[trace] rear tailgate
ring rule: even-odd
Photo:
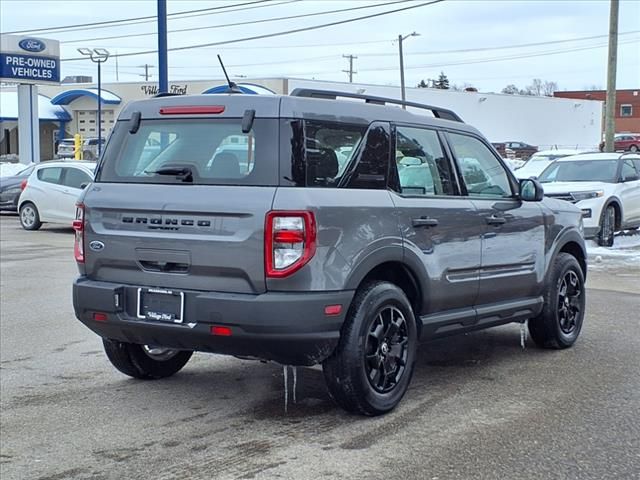
[[[88,278],[95,280],[156,287],[244,293],[260,293],[265,291],[263,238],[265,214],[271,207],[276,187],[180,185],[94,184],[84,197],[86,223],[85,244],[85,272]]]

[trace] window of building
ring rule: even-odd
[[[623,117],[631,117],[633,114],[633,106],[630,104],[624,104],[620,106],[620,116]]]

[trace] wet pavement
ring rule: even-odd
[[[0,220],[0,271],[2,302],[0,328],[0,479],[25,479],[315,479],[640,479],[640,287],[639,245],[608,250],[591,247],[587,319],[580,339],[574,348],[563,351],[538,351],[529,340],[524,351],[520,346],[520,329],[513,325],[433,342],[421,348],[412,385],[398,409],[383,417],[371,419],[345,414],[330,401],[319,368],[297,369],[297,402],[285,410],[282,366],[197,353],[181,373],[161,381],[136,381],[119,374],[104,357],[100,340],[73,317],[70,284],[75,275],[70,230],[47,227],[37,232],[23,232],[16,217],[1,215]]]

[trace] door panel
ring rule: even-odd
[[[544,228],[541,208],[536,202],[523,202],[513,199],[483,199],[473,198],[472,201],[476,208],[479,220],[484,223],[485,232],[482,238],[482,257],[477,305],[537,296],[541,294],[544,270]],[[503,220],[502,224],[494,220]]]
[[[636,170],[636,166],[640,166],[640,161],[633,161],[630,159],[625,159],[622,165],[621,174],[621,179],[623,183],[619,183],[619,193],[623,206],[623,225],[637,225],[640,221],[640,172]]]

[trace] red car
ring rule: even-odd
[[[640,134],[616,134],[614,140],[614,151],[629,151],[636,152],[640,150]],[[600,147],[600,151],[604,151],[604,142],[601,142]]]

